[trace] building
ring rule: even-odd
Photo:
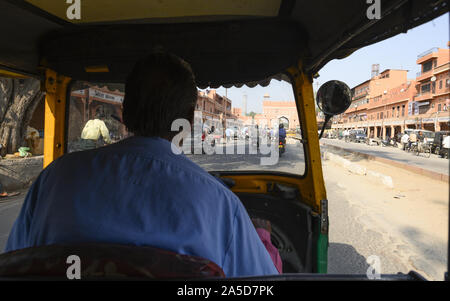
[[[417,73],[416,82],[416,86],[417,92],[414,98],[410,105],[412,113],[411,115],[414,119],[414,124],[419,128],[435,131],[444,130],[450,130],[449,125],[449,113],[448,109],[450,105],[450,73],[449,69],[450,63],[450,49],[445,49],[433,48],[419,55],[416,62],[421,65],[421,71]]]
[[[264,122],[268,127],[272,127],[279,123],[284,123],[287,129],[295,129],[300,126],[297,108],[295,101],[278,101],[264,100],[263,103],[263,111],[262,115]]]
[[[281,122],[285,124],[288,129],[296,129],[300,125],[299,121],[296,104],[294,101],[276,101],[268,100],[270,97],[266,94],[263,101],[263,112],[259,114],[255,114],[254,116],[244,116],[241,114],[242,110],[237,108],[235,109],[234,114],[243,124],[248,126],[253,124],[263,128],[271,128],[277,125]]]
[[[228,98],[226,96],[222,96],[217,93],[216,90],[206,90],[205,92],[201,91],[198,91],[198,96],[194,115],[198,122],[205,123],[208,119],[211,126],[219,127],[220,123],[223,128],[236,126],[240,124],[237,120],[236,116],[232,113],[232,101]]]
[[[397,70],[389,69],[356,86],[352,90],[352,103],[350,107],[345,113],[333,118],[332,129],[364,129],[369,137],[375,137],[382,138],[391,137],[407,128],[424,129],[434,131],[449,130],[449,114],[448,110],[450,103],[449,96],[450,88],[449,64],[450,56],[449,49],[434,48],[419,55],[416,62],[422,67],[415,80],[407,80],[407,70]]]

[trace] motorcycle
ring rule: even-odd
[[[397,141],[396,140],[389,137],[387,139],[381,140],[381,146],[383,147],[390,146],[394,147],[398,147]]]
[[[286,147],[285,144],[286,143],[285,139],[280,139],[279,142],[279,154],[280,158],[281,156],[285,151]]]

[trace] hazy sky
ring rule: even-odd
[[[327,81],[335,79],[340,80],[348,84],[351,88],[369,79],[371,75],[371,68],[372,64],[380,64],[380,72],[386,69],[404,69],[409,70],[408,74],[408,78],[412,79],[416,77],[416,73],[420,70],[420,66],[416,64],[417,55],[434,47],[446,48],[449,40],[449,13],[411,30],[404,34],[400,34],[391,38],[364,48],[357,51],[345,59],[339,60],[332,60],[319,71],[320,77],[314,81],[314,89]],[[269,93],[271,100],[292,100],[294,99],[291,85],[285,82],[280,82],[276,80],[272,80],[271,84],[267,87],[262,87],[258,86],[254,88],[242,87],[244,88],[231,88],[226,91],[228,96],[232,101],[233,107],[242,107],[243,94],[247,94],[247,111],[262,112],[262,102],[264,94]],[[225,88],[216,89],[220,95],[225,95]]]

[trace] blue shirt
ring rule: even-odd
[[[222,268],[228,277],[239,276],[278,274],[269,254],[260,239],[244,207],[236,195],[216,179],[183,155],[177,155],[172,152],[170,141],[158,138],[131,137],[114,144],[97,149],[67,154],[56,160],[43,170],[31,187],[25,199],[20,213],[11,231],[5,252],[23,248],[60,243],[101,242],[156,247],[182,254],[199,256],[211,260]]]
[[[286,138],[286,130],[284,128],[280,128],[279,131],[279,137],[282,138]]]

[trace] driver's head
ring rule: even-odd
[[[123,105],[123,121],[129,131],[139,136],[156,137],[164,138],[170,140],[177,133],[171,131],[171,125],[174,120],[179,119],[186,119],[192,122],[194,115],[194,111],[197,98],[197,90],[193,73],[189,64],[184,61],[180,58],[172,54],[161,51],[155,51],[146,57],[138,61],[129,75],[126,81],[125,94]]]
[[[285,125],[281,124],[279,126],[280,129],[284,128],[284,126]]]
[[[104,110],[102,106],[99,106],[96,110],[95,115],[95,119],[99,119],[102,120],[106,118]]]

